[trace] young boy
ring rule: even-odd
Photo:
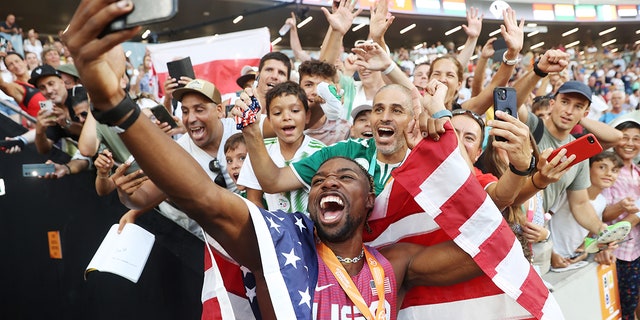
[[[246,157],[247,157],[247,150],[243,135],[239,132],[229,137],[225,143],[224,147],[224,151],[227,165],[226,166],[229,175],[237,186],[237,193],[246,198],[246,191],[244,186],[237,185],[240,172]]]
[[[567,267],[585,259],[587,255],[582,244],[585,237],[589,232],[574,221],[566,220],[573,216],[554,215],[551,221],[563,229],[552,234],[552,238],[554,242],[554,251],[552,260],[556,269],[560,267]],[[614,153],[610,151],[605,151],[596,155],[589,159],[591,185],[587,190],[590,202],[594,209],[597,216],[602,219],[607,203],[606,199],[601,193],[603,190],[612,186],[616,180],[622,164],[622,160]],[[568,206],[568,202],[564,204]]]
[[[266,114],[277,137],[264,139],[265,146],[274,163],[279,167],[284,167],[295,161],[307,157],[325,146],[322,142],[307,136],[303,133],[305,126],[310,117],[307,96],[299,85],[293,82],[285,82],[277,85],[267,92],[266,99]],[[263,207],[263,195],[268,210],[282,210],[286,212],[306,212],[308,199],[308,193],[303,189],[275,194],[264,194],[248,158],[242,166],[238,180],[238,184],[246,187],[247,198],[258,206]]]

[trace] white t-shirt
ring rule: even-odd
[[[307,213],[308,193],[302,188],[296,190],[275,194],[264,193],[264,197],[268,211],[282,210],[290,213],[298,211]],[[304,135],[304,140],[292,159],[286,162],[281,153],[278,138],[270,138],[264,139],[266,150],[276,165],[281,168],[287,166],[291,163],[301,159],[305,158],[326,146],[320,141]],[[263,190],[256,177],[248,155],[242,166],[238,180],[238,184],[257,190]]]
[[[224,144],[230,136],[240,131],[236,129],[236,125],[235,120],[228,118],[219,119],[223,125],[223,133],[220,145],[216,156],[221,168],[221,172],[225,178],[228,191],[236,192],[237,188],[233,180],[229,175],[226,166],[226,158],[224,152]],[[185,134],[177,140],[177,143],[193,157],[200,165],[207,174],[208,174],[213,182],[218,175],[209,169],[209,164],[214,158],[195,144],[191,139],[189,135]]]
[[[551,238],[553,241],[553,248],[555,252],[564,257],[568,257],[572,255],[578,247],[583,244],[585,238],[590,232],[581,226],[575,219],[570,209],[566,193],[565,191],[558,199],[556,207],[550,209],[553,213],[549,226],[551,233]],[[590,201],[598,217],[602,220],[602,214],[606,206],[606,200],[603,195],[598,195],[595,199]]]

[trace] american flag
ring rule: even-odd
[[[486,275],[456,285],[445,287],[416,287],[406,295],[398,315],[400,319],[564,319],[558,304],[524,256],[520,245],[498,210],[477,181],[457,148],[457,138],[451,126],[447,123],[445,132],[438,142],[424,140],[414,148],[404,164],[393,172],[394,178],[377,198],[370,226],[373,233],[363,232],[369,245],[379,247],[400,241],[429,245],[452,239],[477,262]],[[277,250],[267,238],[259,239],[262,258],[276,257],[280,264],[272,264],[277,281],[267,280],[271,296],[280,319],[301,319],[295,309],[303,305],[297,300],[305,289],[294,283],[295,288],[288,288],[279,268],[289,258],[283,258],[285,252],[293,252],[297,258],[302,254],[315,254],[315,247],[299,251]],[[257,233],[261,238],[270,235],[281,236],[271,224],[285,225],[277,222],[288,218],[289,214],[275,216],[269,220],[268,214],[264,217],[255,206],[249,205]],[[203,319],[249,319],[254,316],[236,314],[231,317],[205,317],[203,312]],[[301,219],[301,225],[310,226],[310,221],[297,213],[289,219]],[[307,273],[288,278],[309,279],[313,275],[310,268]],[[301,272],[288,266],[290,272]],[[217,302],[224,308],[219,296]],[[204,308],[207,304],[203,294]]]

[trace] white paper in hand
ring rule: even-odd
[[[119,275],[135,283],[138,281],[153,246],[156,237],[151,233],[135,224],[127,223],[120,234],[117,233],[118,228],[118,224],[114,224],[109,231],[88,265],[85,272],[85,281],[89,272],[94,271],[108,272]]]

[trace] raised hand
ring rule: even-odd
[[[482,48],[481,53],[481,57],[487,59],[493,57],[495,50],[493,46],[493,43],[498,39],[494,37],[493,37],[488,40]]]
[[[468,37],[472,38],[476,38],[480,35],[482,28],[483,14],[479,14],[479,9],[472,7],[470,7],[466,15],[467,21],[467,25],[463,24],[462,27]]]
[[[501,26],[501,33],[507,45],[507,48],[511,50],[516,53],[520,52],[522,50],[524,38],[524,19],[521,20],[519,25],[518,23],[515,11],[509,8],[503,11],[504,22]]]
[[[347,33],[351,27],[354,18],[362,12],[361,8],[354,10],[357,3],[356,1],[346,0],[341,0],[337,10],[331,13],[326,8],[322,7],[321,9],[330,25],[333,30],[343,35]]]
[[[354,48],[352,50],[359,58],[354,62],[357,66],[365,68],[372,71],[380,71],[384,70],[392,64],[395,63],[387,53],[378,43],[374,42],[364,42],[366,43],[359,44]]]
[[[503,137],[505,141],[493,140],[493,147],[502,149],[506,151],[510,162],[515,168],[522,171],[526,171],[529,167],[532,155],[532,149],[530,141],[528,126],[516,118],[502,111],[497,111],[495,116],[501,120],[494,120],[488,121],[487,125],[493,128],[488,133],[497,137]]]
[[[570,60],[570,55],[562,51],[553,49],[555,50],[547,50],[540,58],[537,63],[538,67],[541,71],[546,73],[559,72],[563,71],[568,65]]]
[[[370,15],[369,34],[370,38],[376,41],[382,40],[387,30],[392,23],[395,17],[389,14],[388,7],[388,0],[380,0],[375,3],[375,6],[372,6],[370,10],[371,16]]]

